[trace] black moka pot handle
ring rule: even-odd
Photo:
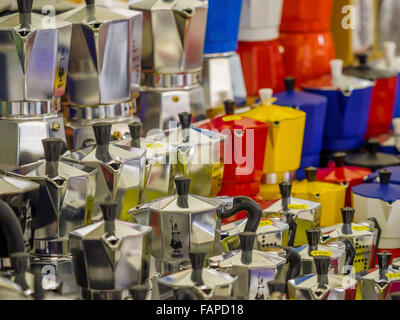
[[[247,215],[247,220],[244,231],[247,232],[256,232],[261,219],[262,214],[262,210],[260,206],[256,202],[250,198],[245,196],[236,196],[233,200],[233,206],[232,208],[219,213],[220,220],[223,220],[233,216],[241,211],[245,211]]]
[[[374,228],[377,229],[377,235],[375,244],[375,248],[373,257],[372,266],[376,265],[375,264],[376,259],[380,242],[381,236],[382,231],[380,226],[376,218],[374,217],[369,218],[367,219],[371,221],[374,223]]]
[[[344,274],[347,275],[351,273],[352,266],[353,266],[356,253],[356,251],[352,243],[347,239],[346,239],[342,241],[345,245],[345,254],[346,252],[345,261],[345,267]]]
[[[294,248],[290,247],[283,247],[286,252],[286,259],[289,266],[286,274],[285,281],[285,292],[288,297],[288,281],[299,276],[301,271],[301,257],[300,255]]]

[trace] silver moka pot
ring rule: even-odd
[[[94,201],[94,210],[92,218],[93,222],[99,221],[102,217],[100,207],[100,203],[107,201],[116,200],[118,204],[118,213],[117,218],[121,220],[130,221],[128,210],[140,204],[143,190],[146,156],[145,150],[134,148],[136,149],[127,150],[122,147],[110,143],[111,127],[111,123],[95,123],[93,128],[96,144],[64,155],[62,159],[68,162],[85,166],[97,169],[96,182],[96,191]]]
[[[271,280],[283,280],[286,284],[289,279],[298,276],[300,269],[300,257],[294,249],[290,248],[281,249],[279,248],[266,252],[259,251],[254,249],[254,242],[257,235],[253,232],[243,232],[239,234],[240,240],[240,248],[218,256],[211,257],[209,260],[209,266],[218,270],[227,272],[232,275],[238,277],[234,290],[235,292],[235,299],[258,300],[267,300],[270,294],[267,282]]]
[[[118,205],[115,201],[101,204],[104,217],[103,221],[72,231],[69,236],[76,280],[81,289],[83,299],[94,300],[120,300],[128,298],[130,288],[147,283],[149,275],[152,230],[150,227],[128,223],[116,219],[118,215]]]
[[[69,294],[74,292],[78,289],[73,278],[71,256],[68,239],[68,233],[90,222],[90,218],[93,213],[93,202],[95,194],[97,170],[80,165],[74,166],[60,160],[60,156],[63,140],[55,138],[48,138],[42,140],[45,157],[43,160],[22,166],[7,174],[24,179],[40,184],[39,197],[33,228],[33,248],[31,258],[31,265],[40,270],[44,278],[43,283],[44,289],[55,289],[62,282],[63,294]]]
[[[169,127],[169,121],[177,121],[177,114],[181,112],[192,112],[194,116],[205,115],[204,94],[201,85],[205,31],[207,20],[208,2],[197,0],[132,0],[129,8],[143,12],[142,74],[139,115],[144,125],[145,132],[155,128],[165,129]]]
[[[177,195],[171,196],[156,200],[138,207],[130,211],[135,222],[153,227],[152,240],[152,255],[155,259],[156,272],[163,275],[177,272],[190,267],[189,251],[193,250],[206,253],[207,258],[225,251],[220,243],[221,221],[241,211],[247,211],[248,218],[245,231],[256,231],[261,215],[261,208],[252,199],[245,197],[239,197],[207,198],[195,195],[189,194],[191,178],[179,177],[175,179]]]
[[[130,133],[130,136],[121,141],[118,141],[116,144],[130,150],[141,149],[146,151],[146,169],[144,186],[143,201],[146,202],[174,194],[174,180],[177,173],[178,164],[177,163],[177,147],[157,138],[157,136],[152,136],[144,138],[141,137],[142,125],[140,122],[133,122],[128,125]]]
[[[232,299],[234,295],[233,289],[237,278],[227,273],[212,269],[204,268],[205,257],[206,253],[201,253],[189,252],[191,263],[191,269],[184,270],[164,277],[158,278],[153,282],[152,297],[153,300],[168,300],[172,299],[181,300],[221,300]]]
[[[73,24],[72,30],[70,64],[70,71],[67,84],[67,102],[65,106],[65,111],[68,116],[68,122],[66,128],[69,146],[73,149],[80,149],[84,144],[85,140],[94,138],[91,126],[94,123],[107,121],[112,125],[112,133],[118,138],[128,130],[127,124],[133,120],[133,113],[136,108],[135,100],[139,94],[141,62],[142,30],[142,13],[120,8],[106,8],[95,4],[95,0],[87,0],[85,5],[59,15],[65,20]]]
[[[377,252],[378,264],[378,268],[374,268],[367,271],[363,271],[355,275],[358,282],[357,299],[368,300],[385,300],[389,299],[390,295],[400,292],[400,275],[399,270],[390,265],[391,253],[385,252]]]
[[[65,135],[62,115],[57,115],[61,108],[60,101],[65,92],[69,58],[71,33],[72,28],[71,24],[57,18],[48,20],[42,15],[32,13],[32,0],[18,0],[18,13],[8,15],[0,18],[0,87],[0,168],[5,171],[13,169],[21,165],[36,161],[44,155],[40,142],[42,138],[55,137],[65,140]]]
[[[314,260],[316,272],[289,280],[288,284],[289,300],[355,300],[356,294],[357,281],[352,276],[344,276],[328,273],[328,271],[330,264],[330,256],[315,256]]]

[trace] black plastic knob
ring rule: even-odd
[[[379,140],[373,139],[369,139],[367,142],[367,149],[370,154],[376,154],[378,151],[380,145],[378,141]]]
[[[233,100],[226,100],[222,103],[224,103],[225,114],[228,115],[233,115],[235,111],[236,107],[236,102]]]
[[[284,80],[285,88],[287,92],[290,92],[295,90],[296,79],[293,77],[286,77]]]
[[[187,177],[179,177],[175,178],[175,183],[178,196],[177,201],[177,205],[181,208],[188,208],[188,198],[190,187],[191,179]]]
[[[105,202],[100,204],[101,209],[103,214],[103,217],[105,221],[115,221],[117,217],[117,211],[118,203],[114,201],[110,201],[112,202]]]
[[[192,114],[187,112],[182,112],[184,113],[179,113],[178,115],[180,123],[182,129],[189,129],[191,124],[192,116]]]
[[[390,261],[392,256],[392,254],[387,252],[379,252],[378,251],[377,256],[379,267],[380,270],[386,270],[388,269],[390,265]]]
[[[344,224],[351,224],[353,220],[355,212],[355,209],[350,207],[346,207],[341,209],[342,219]]]
[[[283,182],[279,184],[280,191],[282,198],[289,198],[291,194],[291,192],[292,184],[289,182]]]
[[[194,270],[199,270],[203,269],[206,253],[200,252],[189,252],[189,255],[193,271]]]
[[[21,14],[28,14],[32,12],[32,8],[33,0],[17,0],[18,8],[18,12]]]
[[[95,123],[97,124],[93,124],[93,129],[96,142],[97,145],[108,145],[110,141],[111,133],[111,127],[112,125],[108,123]]]
[[[361,53],[356,55],[359,62],[359,65],[362,67],[367,67],[368,63],[368,54],[366,53]]]
[[[128,125],[130,133],[132,139],[139,139],[141,136],[142,127],[143,127],[142,123],[138,122],[133,122]]]
[[[391,177],[392,173],[390,170],[384,169],[379,171],[379,180],[381,185],[389,185],[390,181],[391,181]]]
[[[344,167],[345,163],[346,155],[346,153],[340,152],[333,154],[333,158],[335,165],[335,167],[339,168],[340,167]]]
[[[328,274],[329,267],[330,263],[330,257],[328,256],[314,256],[314,261],[316,268],[316,273],[320,275],[324,275]]]
[[[314,167],[309,167],[305,169],[305,173],[307,181],[312,182],[316,181],[316,180],[318,169]]]
[[[319,229],[308,229],[307,231],[306,229],[307,242],[308,240],[309,247],[314,247],[318,246],[319,240],[320,240],[321,232]]]
[[[280,280],[270,280],[272,281],[268,281],[267,283],[270,295],[271,294],[275,292],[282,293],[284,292],[285,282]]]
[[[62,139],[56,138],[45,138],[47,139],[42,139],[42,143],[44,152],[44,156],[46,161],[59,161],[61,153],[64,143]]]
[[[86,5],[89,6],[90,5],[94,5],[95,4],[95,0],[84,0],[86,1]]]

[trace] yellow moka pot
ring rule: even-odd
[[[321,220],[320,222],[321,226],[328,227],[340,223],[342,219],[341,214],[341,210],[345,205],[346,188],[340,185],[324,182],[316,181],[317,169],[313,167],[305,168],[306,179],[302,181],[297,181],[293,182],[292,191],[293,197],[321,203]]]

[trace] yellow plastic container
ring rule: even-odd
[[[243,116],[260,121],[269,123],[269,127],[264,166],[264,174],[276,173],[294,171],[298,169],[300,165],[306,117],[306,113],[302,111],[289,107],[274,105],[271,103],[276,100],[272,98],[272,89],[263,89],[259,91],[263,102],[260,106],[256,107],[249,111],[242,113]],[[257,147],[257,141],[254,146]]]
[[[281,195],[280,194],[279,185],[277,184],[261,184],[260,189],[259,196],[264,200],[274,200],[272,199],[280,198]]]
[[[321,203],[321,218],[320,222],[321,226],[328,227],[342,222],[341,209],[345,207],[346,188],[341,185],[317,181],[315,180],[317,169],[315,168],[306,168],[307,180],[293,182],[292,187],[292,191],[293,197]]]

